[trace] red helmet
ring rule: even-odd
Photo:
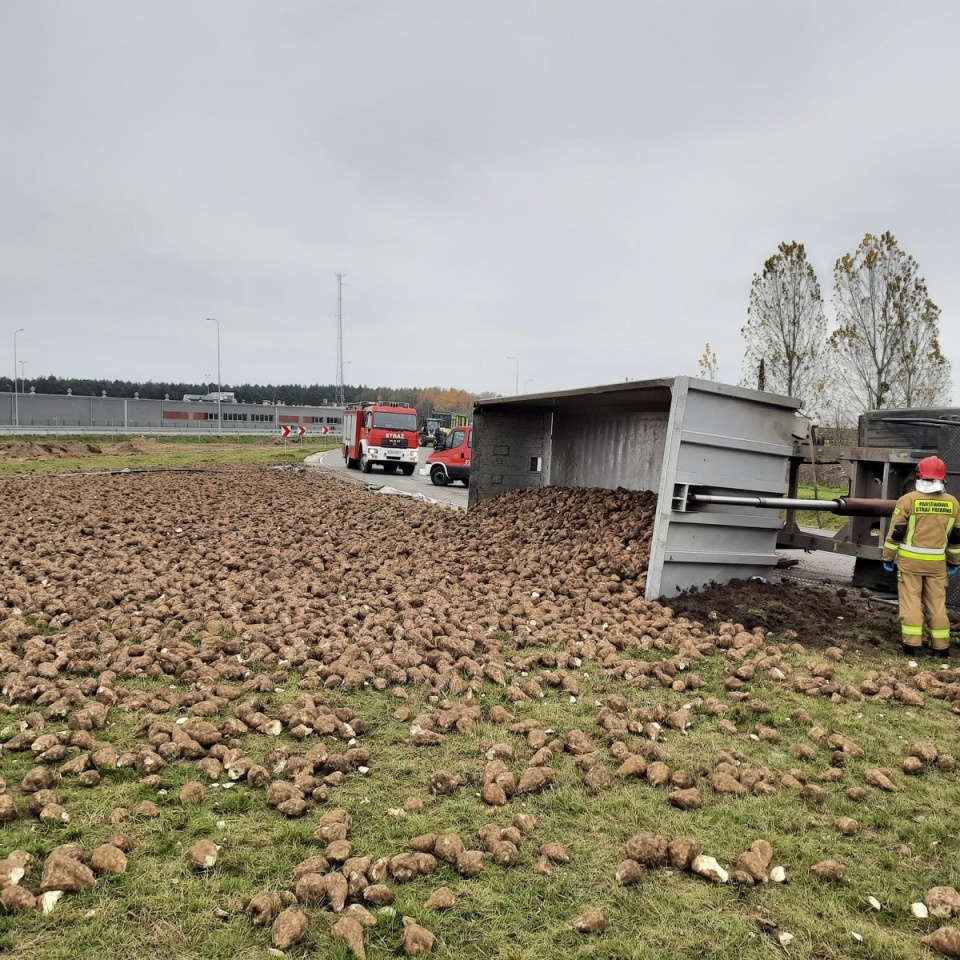
[[[945,463],[939,458],[935,456],[931,456],[923,459],[917,464],[916,475],[918,479],[927,480],[945,481],[947,473]]]

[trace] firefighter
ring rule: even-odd
[[[949,657],[950,624],[946,609],[947,577],[956,573],[960,562],[960,500],[945,491],[946,466],[939,457],[931,456],[919,461],[916,473],[916,489],[897,501],[881,554],[885,570],[898,573],[899,616],[902,627],[902,650],[912,655],[922,649],[925,620],[933,655]]]

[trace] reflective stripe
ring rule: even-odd
[[[922,636],[923,629],[922,626],[912,626],[902,625],[902,632],[903,636]]]
[[[897,542],[893,542],[888,540],[884,542],[883,547],[885,550],[889,550],[895,552],[899,549],[900,544]]]
[[[946,558],[945,552],[942,547],[938,550],[932,547],[929,551],[914,547],[909,548],[901,547],[899,551],[899,557],[902,558],[931,562],[944,562]]]
[[[951,502],[938,500],[917,500],[913,503],[911,512],[908,518],[906,535],[899,547],[898,553],[900,558],[926,562],[944,562],[947,558],[948,539],[950,531],[955,521],[955,517],[951,516],[947,524],[943,539],[943,545],[936,547],[925,547],[914,545],[913,540],[916,530],[917,514],[931,515],[953,513],[953,507]],[[947,509],[943,510],[939,505],[946,503]],[[884,547],[889,546],[886,541]]]
[[[930,629],[931,639],[935,640],[940,639],[949,639],[950,635],[950,631],[948,627],[947,629]]]

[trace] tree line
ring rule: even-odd
[[[16,390],[28,393],[32,387],[38,394],[67,394],[69,390],[74,396],[106,396],[160,400],[180,400],[186,395],[204,395],[216,392],[216,385],[178,382],[66,378],[47,376],[26,378],[22,383],[18,378]],[[356,386],[343,384],[344,403],[381,400],[403,402],[415,407],[423,417],[435,412],[471,414],[474,400],[495,396],[491,393],[474,394],[468,391],[441,387],[384,387]],[[282,403],[288,405],[319,406],[338,404],[339,389],[335,384],[245,384],[223,384],[221,390],[233,393],[236,401],[246,403]],[[0,377],[0,391],[9,392],[15,388],[11,377]]]
[[[951,401],[952,365],[941,349],[939,331],[940,309],[931,298],[916,261],[901,249],[891,232],[876,236],[867,233],[855,252],[842,255],[835,263],[833,274],[834,327],[829,330],[819,281],[802,242],[782,242],[751,283],[747,324],[740,330],[746,344],[741,385],[800,398],[805,412],[837,425],[854,422],[859,414],[871,409],[943,406]],[[709,373],[709,344],[699,367]]]

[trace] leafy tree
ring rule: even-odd
[[[856,252],[837,259],[834,272],[835,303],[838,326],[828,341],[834,349],[840,383],[844,385],[846,402],[858,412],[889,407],[931,406],[950,402],[951,366],[939,347],[939,307],[930,299],[924,278],[920,277],[916,261],[900,249],[894,236],[888,231],[878,238],[867,233]]]
[[[820,287],[813,267],[808,261],[803,243],[782,242],[774,255],[765,262],[762,272],[753,276],[747,323],[740,331],[746,342],[742,385],[798,398],[809,408],[816,403],[824,387],[822,355],[826,344],[827,332]]]

